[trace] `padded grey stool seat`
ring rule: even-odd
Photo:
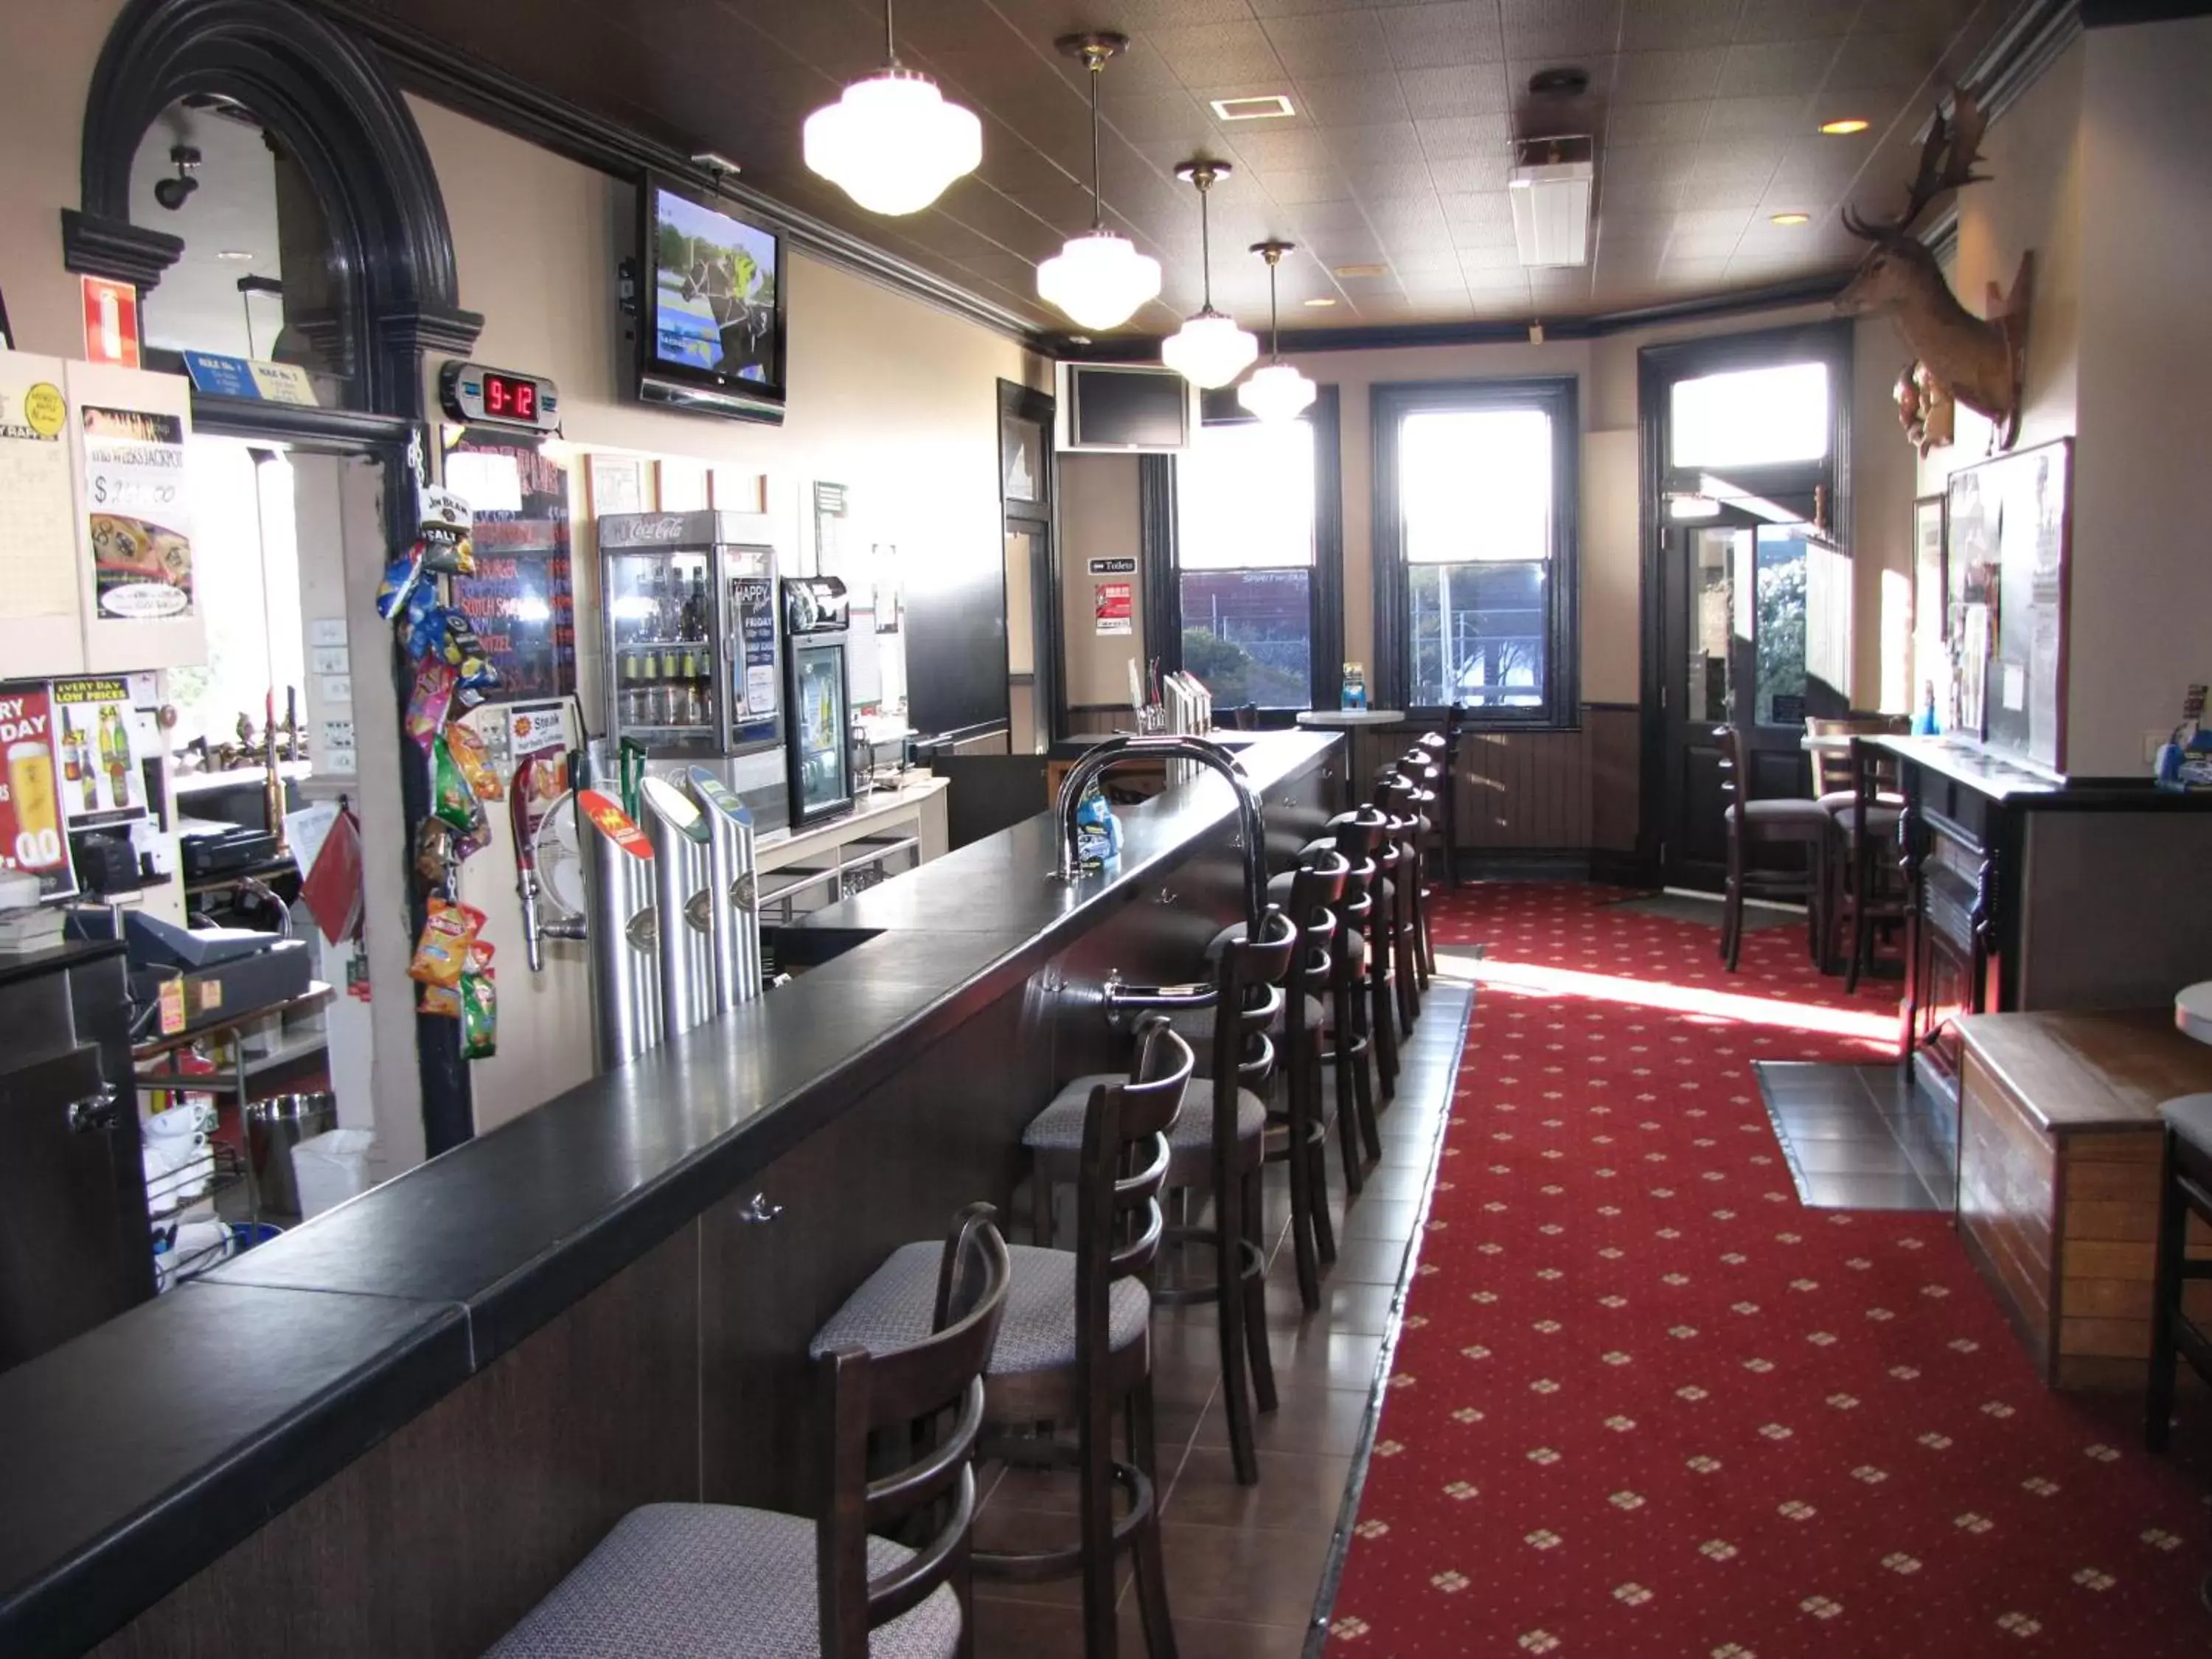
[[[1757,799],[1743,803],[1743,815],[1753,823],[1766,825],[1802,824],[1822,830],[1832,821],[1832,812],[1819,800],[1800,798]]]
[[[812,1520],[775,1512],[720,1505],[658,1503],[629,1512],[562,1582],[489,1651],[493,1659],[819,1659],[817,1525]],[[962,1620],[958,1600],[949,1583],[870,1636],[870,1659],[953,1659],[960,1645]],[[879,1578],[910,1562],[915,1552],[889,1539],[871,1535],[866,1544],[870,1577]],[[930,1336],[927,1298],[915,1340]],[[927,1244],[933,1285],[941,1249]]]
[[[1854,790],[1846,790],[1826,792],[1817,798],[1818,804],[1835,816],[1844,817],[1850,813],[1856,797]],[[1878,792],[1868,814],[1870,820],[1881,814],[1887,814],[1889,822],[1893,824],[1904,804],[1902,797],[1891,791]]]
[[[1090,1091],[1102,1085],[1121,1080],[1119,1074],[1094,1074],[1074,1079],[1024,1131],[1024,1146],[1031,1150],[1079,1150],[1082,1139]],[[1209,1146],[1212,1137],[1213,1079],[1194,1076],[1186,1085],[1183,1111],[1169,1133],[1171,1152]],[[1240,1136],[1254,1133],[1265,1125],[1266,1103],[1249,1089],[1238,1089],[1237,1130]]]
[[[1017,1244],[1010,1246],[1012,1279],[1002,1322],[984,1373],[987,1378],[1009,1376],[1073,1366],[1077,1356],[1076,1253]],[[910,1347],[928,1337],[938,1281],[940,1248],[926,1241],[898,1247],[816,1334],[809,1351],[814,1357],[853,1346],[879,1353]],[[1134,1345],[1147,1334],[1151,1295],[1141,1279],[1128,1277],[1114,1282],[1109,1296],[1109,1345],[1116,1352]]]

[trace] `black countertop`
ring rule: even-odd
[[[792,983],[607,1073],[0,1378],[0,1654],[70,1654],[116,1627],[812,1133],[915,1052],[1018,982],[1234,820],[1228,786],[1209,776],[1122,813],[1125,852],[1115,869],[1064,885],[1053,881],[1054,825],[1042,814],[817,915],[815,925],[848,949]],[[1285,732],[1247,747],[1243,759],[1263,794],[1322,763],[1335,737]]]
[[[83,963],[122,953],[125,947],[120,940],[72,940],[42,950],[15,953],[0,953],[0,987],[52,972],[63,971]]]
[[[1949,737],[1879,735],[1868,739],[1875,746],[2000,804],[2019,803],[2057,810],[2212,811],[2212,793],[2188,793],[2159,789],[2150,779],[2069,777],[1990,749],[1977,742]]]

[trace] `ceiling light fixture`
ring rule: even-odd
[[[1305,299],[1302,303],[1306,307],[1311,308],[1322,308],[1333,307],[1338,304],[1338,301],[1333,296],[1315,296]]]
[[[1282,240],[1272,240],[1253,245],[1251,251],[1263,258],[1269,269],[1271,334],[1268,364],[1255,373],[1237,389],[1239,405],[1264,422],[1279,422],[1296,418],[1312,404],[1318,392],[1314,382],[1280,358],[1277,271],[1281,259],[1295,245]]]
[[[840,186],[857,204],[872,212],[894,216],[913,214],[932,204],[952,181],[975,170],[981,160],[981,124],[973,112],[944,99],[933,78],[900,65],[892,44],[892,0],[884,0],[887,66],[873,76],[847,85],[839,101],[813,112],[804,124],[803,152],[807,167]]]
[[[1515,147],[1515,161],[1507,182],[1519,263],[1526,266],[1579,266],[1587,264],[1595,169],[1593,141],[1585,135],[1519,142]]]
[[[1202,308],[1184,322],[1177,333],[1163,343],[1162,361],[1202,390],[1225,386],[1255,361],[1259,349],[1255,337],[1212,306],[1210,283],[1210,190],[1214,182],[1231,172],[1227,163],[1201,160],[1183,164],[1176,170],[1177,178],[1194,185],[1198,191],[1201,213]]]
[[[1288,97],[1280,94],[1210,100],[1210,106],[1218,119],[1225,122],[1287,118],[1294,114],[1295,111]]]
[[[1869,129],[1870,124],[1867,119],[1857,118],[1846,118],[1825,122],[1819,126],[1819,132],[1829,136],[1850,136],[1863,132]]]
[[[1790,211],[1778,213],[1771,216],[1771,222],[1778,226],[1787,227],[1799,227],[1809,223],[1809,215],[1802,212]]]
[[[218,260],[230,262],[251,262],[256,256],[252,251],[242,249],[228,248],[219,250],[215,256]]]
[[[1102,331],[1120,325],[1160,292],[1161,271],[1158,261],[1138,252],[1128,239],[1104,228],[1099,154],[1098,82],[1106,62],[1127,46],[1126,35],[1093,32],[1062,37],[1055,44],[1060,51],[1085,63],[1090,79],[1095,225],[1088,234],[1069,239],[1062,251],[1037,267],[1037,293],[1085,329]]]
[[[1378,277],[1388,274],[1389,265],[1380,263],[1360,263],[1339,265],[1333,268],[1335,276],[1345,278],[1360,278]]]

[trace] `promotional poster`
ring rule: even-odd
[[[86,468],[85,486],[98,611],[101,617],[123,619],[166,619],[190,617],[195,604],[191,551],[187,527],[183,421],[173,414],[88,405],[82,410]]]
[[[64,826],[52,701],[47,686],[0,689],[0,867],[33,874],[40,879],[41,900],[66,897],[76,890]]]

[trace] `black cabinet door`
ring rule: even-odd
[[[102,1078],[99,1048],[82,1045],[0,1074],[0,1370],[21,1363],[106,1320],[128,1304],[121,1289],[127,1281],[117,1186],[116,1144],[101,1112],[73,1109],[101,1098]]]

